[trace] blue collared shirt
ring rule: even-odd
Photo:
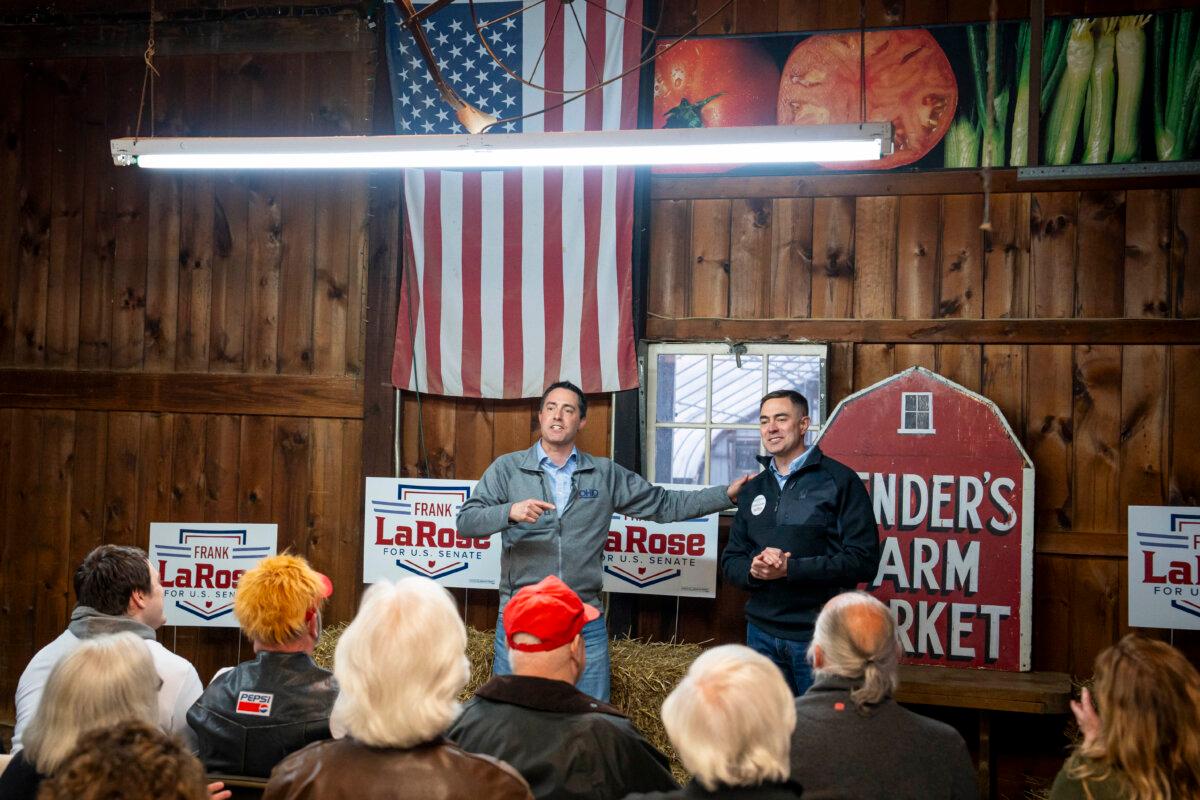
[[[812,449],[811,445],[802,454],[791,461],[788,467],[788,471],[781,474],[778,469],[774,457],[768,463],[768,467],[770,471],[775,478],[781,490],[788,478],[801,467]]]
[[[574,448],[566,461],[561,467],[555,464],[543,449],[540,440],[535,444],[539,465],[549,480],[552,490],[557,514],[561,516],[565,511],[570,501],[572,477],[578,463],[578,450]]]

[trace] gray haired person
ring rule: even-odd
[[[937,800],[975,800],[978,795],[977,779],[963,738],[951,727],[903,708],[892,698],[898,683],[899,648],[893,619],[887,607],[868,593],[856,591],[840,594],[828,601],[817,619],[809,654],[816,680],[807,693],[796,700],[797,722],[791,745],[791,778],[801,784],[808,800],[871,800],[875,798]]]

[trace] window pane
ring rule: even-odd
[[[748,473],[753,474],[760,470],[761,466],[754,458],[759,454],[761,441],[759,431],[751,429],[714,429],[712,433],[710,484],[727,484],[736,478]]]
[[[929,411],[930,395],[926,394],[917,395],[917,409],[923,411]]]
[[[657,381],[656,420],[663,422],[704,422],[706,410],[707,374],[707,357],[703,355],[660,354],[657,359]]]
[[[825,406],[822,390],[822,358],[816,355],[770,355],[768,361],[768,392],[778,389],[793,389],[805,396],[809,403],[811,420],[814,426],[820,426],[824,422],[822,410]]]
[[[734,356],[713,356],[713,382],[712,421],[719,423],[755,423],[758,417],[758,404],[762,394],[762,382],[763,356],[742,355],[740,369]]]
[[[705,429],[657,428],[655,446],[655,464],[654,481],[660,483],[704,484]]]

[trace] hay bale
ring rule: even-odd
[[[681,784],[690,780],[667,737],[660,715],[662,703],[682,678],[691,664],[702,652],[700,645],[683,643],[650,642],[622,637],[610,640],[610,658],[612,677],[612,704],[623,711],[644,736],[670,759],[672,772]],[[470,677],[459,698],[464,701],[470,699],[477,688],[490,679],[493,657],[494,629],[480,630],[467,626],[467,654],[470,664]],[[334,649],[346,623],[328,626],[323,632],[314,651],[314,660],[322,667],[332,670]]]

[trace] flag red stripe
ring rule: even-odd
[[[442,240],[441,213],[441,172],[433,170],[424,172],[425,192],[423,230],[425,238],[423,284],[423,310],[425,317],[425,349],[428,385],[424,391],[440,395],[443,391],[441,366]]]
[[[615,206],[616,236],[616,271],[618,282],[617,302],[619,318],[618,358],[619,386],[631,388],[637,386],[636,350],[633,332],[632,308],[633,292],[632,284],[633,198],[634,171],[630,168],[618,169]],[[637,121],[639,74],[635,72],[625,77],[622,82],[621,101],[622,105],[621,128],[637,128]],[[623,64],[630,65],[637,63],[641,55],[642,29],[627,24],[624,31]],[[625,13],[631,19],[642,19],[642,0],[630,0]]]
[[[462,355],[461,359],[462,391],[465,396],[479,396],[481,387],[482,326],[481,309],[481,252],[482,184],[481,173],[475,169],[463,172],[462,193],[462,303]]]
[[[503,178],[504,216],[503,269],[504,273],[503,318],[503,330],[486,334],[503,336],[504,376],[504,397],[520,397],[523,379],[523,339],[521,297],[522,287],[522,178],[520,170],[506,170]],[[484,298],[482,302],[496,302],[497,298]]]
[[[396,331],[396,345],[394,349],[392,368],[392,383],[396,386],[407,386],[412,376],[413,348],[413,330],[410,324],[410,314],[414,325],[421,301],[415,280],[415,257],[412,238],[409,227],[409,221],[406,217],[402,233],[403,254],[401,284]]]
[[[602,170],[598,168],[584,170],[584,267],[582,311],[580,322],[580,352],[582,387],[586,392],[600,392],[603,385],[600,351],[599,316],[597,285],[600,253],[600,231],[602,214],[612,214],[612,209],[603,208],[602,187]],[[585,66],[589,83],[602,81],[603,76],[603,55],[605,51],[607,15],[602,8],[586,3],[586,47],[593,57]],[[585,129],[600,131],[603,127],[603,91],[594,91],[584,96],[585,112]],[[619,23],[619,17],[610,18]]]

